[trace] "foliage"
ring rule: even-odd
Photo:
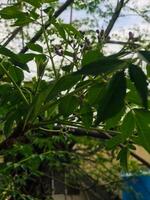
[[[40,0],[36,1],[28,0],[14,1],[14,3],[0,10],[0,17],[6,20],[11,20],[13,26],[23,29],[30,25],[37,23],[41,28],[33,40],[27,41],[27,45],[20,53],[16,53],[8,48],[4,45],[0,45],[0,118],[1,122],[0,129],[1,139],[0,150],[5,162],[1,162],[0,171],[0,199],[44,199],[46,194],[38,194],[38,189],[34,192],[28,188],[28,184],[35,184],[40,176],[44,178],[43,162],[53,170],[59,170],[71,168],[77,174],[75,167],[81,165],[86,158],[86,154],[93,155],[97,152],[102,151],[112,151],[119,160],[122,167],[127,170],[128,166],[127,162],[130,154],[135,149],[135,145],[140,145],[150,152],[150,121],[149,98],[149,49],[144,49],[131,38],[120,51],[113,54],[104,53],[103,47],[109,40],[102,31],[95,32],[94,38],[79,30],[72,24],[67,24],[56,18],[55,8],[58,6],[58,2],[54,0]],[[36,65],[36,76],[28,82],[24,76],[25,72],[29,72]],[[79,9],[85,6],[82,1],[77,1],[76,5]],[[89,11],[93,12],[94,6],[100,2],[95,0],[95,5],[88,5]],[[97,154],[96,158],[97,164],[103,155]],[[143,63],[147,65],[147,71],[143,69]],[[38,41],[40,33],[43,33],[40,42]],[[30,50],[27,54],[26,50]]]

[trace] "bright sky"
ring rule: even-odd
[[[132,11],[128,12],[124,10],[122,13],[126,15],[122,17],[119,17],[111,33],[111,37],[113,38],[117,34],[118,36],[122,36],[124,32],[124,34],[127,38],[129,30],[134,32],[136,36],[147,34],[147,35],[149,39],[150,33],[150,24],[140,17],[136,16],[138,15],[133,15],[133,13]],[[128,5],[130,8],[139,9],[141,10],[146,8],[150,10],[150,0],[130,0],[130,2]],[[84,18],[88,16],[86,13],[87,12],[79,11],[81,12],[73,10],[73,19],[79,19]],[[6,28],[3,23],[0,22],[0,41],[2,41],[2,40],[6,34],[7,30],[7,26]],[[69,18],[70,8],[69,8],[61,15],[61,19],[62,17],[66,23],[69,22]],[[107,24],[102,20],[99,20],[99,27],[96,27],[96,29],[99,28],[105,28]],[[108,4],[110,2],[111,4],[115,6],[117,1],[118,0],[107,0]],[[0,4],[5,3],[8,1],[6,0],[0,0]],[[65,0],[60,0],[61,3],[65,2]],[[12,43],[14,44],[18,41],[16,40]],[[116,46],[112,48],[117,48],[117,46]],[[88,0],[83,0],[86,1],[90,1]]]

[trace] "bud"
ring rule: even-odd
[[[103,37],[104,35],[104,30],[102,29],[100,33],[100,36]]]
[[[98,35],[100,31],[97,29],[96,32]]]
[[[129,35],[129,40],[133,40],[134,39],[134,35],[130,30]]]

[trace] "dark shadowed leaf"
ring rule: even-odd
[[[106,142],[106,148],[109,150],[115,149],[117,145],[118,146],[122,141],[122,135],[118,133],[118,134],[114,136]]]
[[[148,87],[147,78],[143,71],[140,67],[133,65],[132,64],[129,68],[129,73],[131,81],[133,82],[142,100],[143,105],[147,110],[148,104]]]
[[[75,73],[75,74],[92,75],[97,76],[95,75],[100,75],[105,73],[109,73],[119,69],[123,69],[127,67],[128,67],[128,61],[126,60],[121,60],[116,57],[116,55],[112,56],[110,56],[104,57],[104,56],[96,60],[84,65],[81,69],[76,72]]]
[[[102,97],[104,93],[106,86],[106,84],[104,83],[97,83],[93,86],[92,86],[88,89],[87,96],[88,103],[93,106],[96,106],[100,101],[100,100]]]
[[[80,111],[81,117],[81,119],[85,127],[87,127],[87,128],[91,126],[93,121],[93,113],[92,109],[90,105],[86,103],[82,104],[84,105],[81,105]]]
[[[128,171],[128,159],[129,153],[128,148],[125,147],[121,149],[117,157],[118,160],[120,160],[120,164],[125,171]]]
[[[118,72],[115,74],[114,75],[108,84],[107,88],[102,99],[99,103],[99,105],[97,113],[97,118],[95,124],[98,125],[101,121],[105,121],[105,120],[110,118],[114,116],[119,112],[120,112],[124,105],[124,100],[126,93],[126,82],[125,75],[123,71],[119,72]]]
[[[79,99],[78,101],[77,97],[69,95],[70,96],[67,96],[61,99],[61,100],[59,104],[59,108],[60,114],[61,114],[65,117],[69,116],[69,115],[73,114],[74,110],[76,109],[79,104]]]
[[[150,65],[149,63],[146,67],[147,75],[147,77],[150,77]]]
[[[54,85],[49,94],[49,97],[47,98],[51,99],[55,97],[57,97],[57,95],[61,92],[72,88],[81,78],[81,76],[67,75],[62,77],[54,84]]]
[[[135,114],[136,124],[138,132],[138,135],[140,142],[145,149],[149,152],[150,152],[150,111],[142,110],[143,109],[139,110],[141,109],[136,109],[134,110]]]
[[[4,132],[4,134],[7,138],[9,136],[13,129],[13,125],[16,118],[16,114],[14,110],[12,111],[14,112],[9,112],[7,116],[6,115],[6,120],[4,124],[4,130],[3,128]]]
[[[114,117],[110,118],[107,120],[106,120],[105,124],[105,128],[109,130],[110,129],[115,128],[119,125],[120,125],[121,118],[122,118],[125,113],[125,107],[123,107],[119,113],[117,113]]]
[[[139,55],[143,60],[149,64],[150,64],[150,51],[139,51]]]

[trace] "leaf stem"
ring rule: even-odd
[[[49,46],[48,37],[46,33],[46,31],[43,20],[42,9],[41,12],[41,19],[42,23],[43,33],[45,40],[48,51],[52,66],[53,71],[56,79],[58,78],[57,73],[55,66],[55,65],[51,51],[50,47]]]
[[[29,103],[27,99],[20,88],[15,81],[8,71],[6,70],[3,64],[4,60],[0,63],[0,65],[1,67],[9,79],[11,80],[15,87],[18,91],[20,94],[20,95],[26,104],[30,104]]]

